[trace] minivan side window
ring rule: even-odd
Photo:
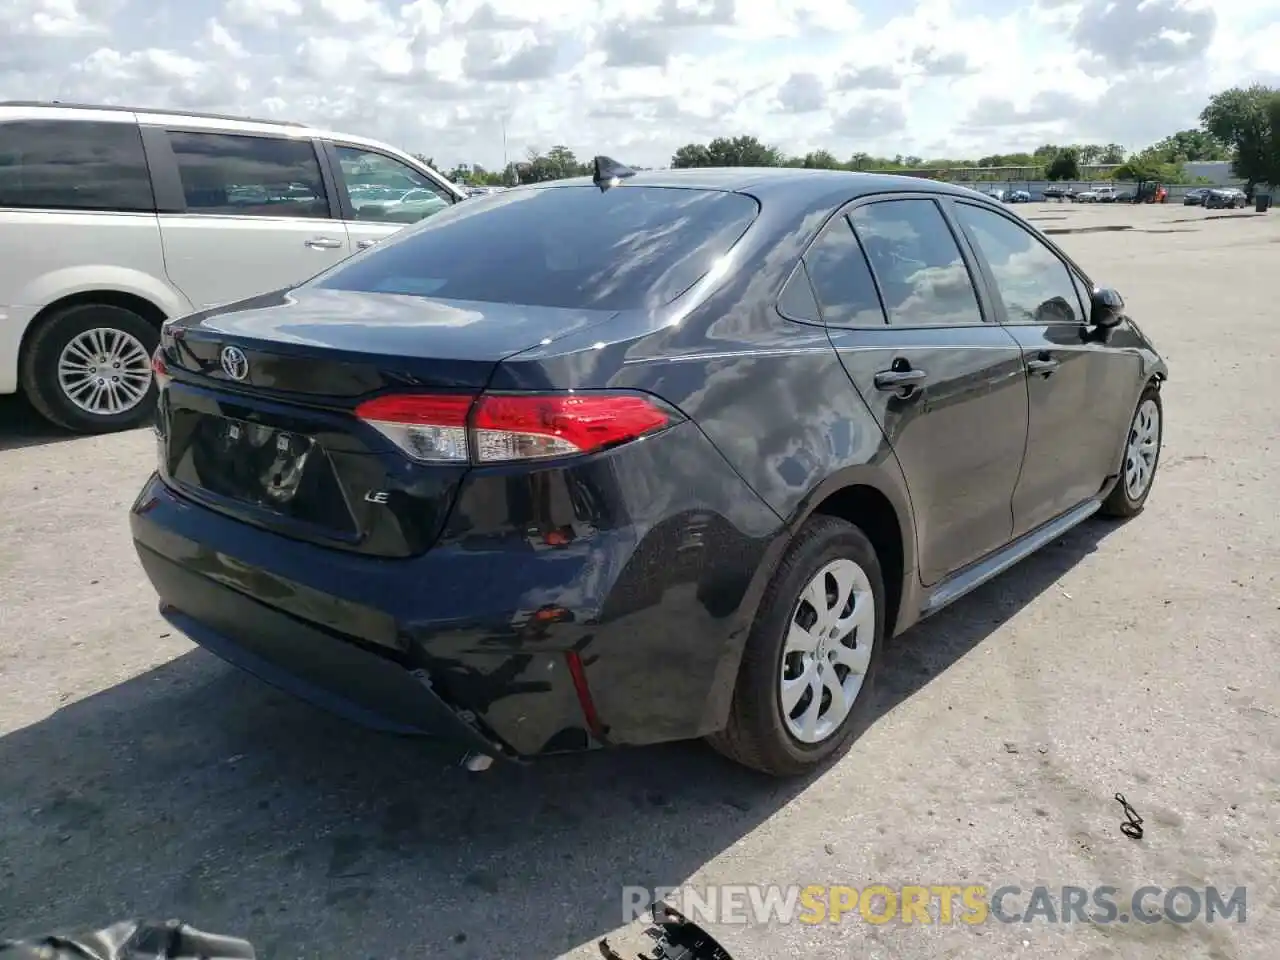
[[[850,217],[879,285],[890,324],[897,326],[954,326],[981,323],[983,318],[973,283],[954,236],[936,204],[930,199],[900,199],[874,202],[854,209]]]
[[[122,212],[155,212],[155,205],[140,130],[134,122],[114,122],[26,120],[0,124],[0,207]]]
[[[413,223],[446,209],[453,201],[452,196],[430,178],[399,161],[375,151],[340,145],[335,145],[336,153],[356,220],[392,223]]]
[[[168,138],[178,166],[188,214],[295,218],[329,218],[330,212],[319,163],[311,141],[257,136],[170,131]]]
[[[842,215],[828,227],[826,231],[808,250],[804,259],[826,323],[833,326],[884,326],[885,318],[875,283],[860,245],[846,218]]]
[[[956,217],[990,266],[998,292],[1004,304],[1006,323],[1081,323],[1083,319],[1078,293],[1070,272],[1062,260],[1032,233],[1000,214],[965,203],[957,203],[954,208]]]

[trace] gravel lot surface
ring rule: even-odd
[[[1062,236],[1058,240],[1098,281],[1117,287],[1169,361],[1165,451],[1147,512],[1125,526],[1091,522],[903,638],[888,655],[882,719],[834,768],[804,783],[777,784],[736,769],[696,744],[574,758],[468,776],[450,751],[361,732],[274,692],[199,651],[160,620],[129,540],[125,515],[155,456],[150,433],[67,439],[41,427],[20,401],[0,400],[0,746],[0,930],[14,935],[129,916],[181,917],[208,929],[248,935],[266,958],[539,958],[598,955],[593,943],[621,925],[621,886],[729,883],[1071,885],[1248,886],[1247,922],[938,925],[804,924],[715,927],[736,960],[882,958],[1272,958],[1280,929],[1280,521],[1274,484],[1280,476],[1280,317],[1274,294],[1280,248],[1280,213],[1218,215],[1184,207],[1115,208],[1036,204],[1021,211]],[[1120,834],[1120,790],[1146,819],[1144,840]]]

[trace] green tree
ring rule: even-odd
[[[841,165],[834,155],[826,150],[817,150],[806,154],[802,160],[801,165],[806,168],[815,169],[840,169]]]
[[[763,143],[755,136],[744,135],[732,138],[716,138],[706,145],[712,167],[744,167],[777,166],[781,165],[782,157],[778,149]]]
[[[691,168],[712,166],[710,155],[706,145],[694,143],[690,143],[679,148],[672,157],[671,168]]]
[[[1270,104],[1279,91],[1261,84],[1256,84],[1246,88],[1236,87],[1214,95],[1200,115],[1203,128],[1211,136],[1234,150],[1232,168],[1235,175],[1247,182],[1250,193],[1256,184],[1268,181],[1273,172],[1271,121],[1269,115]]]
[[[1073,148],[1064,148],[1057,153],[1048,164],[1045,171],[1046,178],[1051,181],[1072,180],[1077,180],[1081,178],[1079,161],[1077,151]]]
[[[415,153],[411,155],[420,162],[432,168],[433,170],[436,169],[434,159],[422,153]]]
[[[1216,161],[1228,159],[1228,149],[1210,134],[1203,130],[1190,129],[1177,132],[1157,142],[1151,148],[1165,163],[1179,163],[1205,161]]]

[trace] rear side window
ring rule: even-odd
[[[580,309],[619,310],[656,307],[671,302],[706,274],[746,231],[758,213],[757,201],[739,193],[624,185],[603,191],[593,186],[514,190],[479,200],[469,200],[438,213],[400,237],[320,276],[314,283],[323,288],[465,300]]]
[[[906,326],[942,326],[980,323],[983,319],[971,279],[957,244],[941,212],[931,199],[905,199],[872,203],[854,210],[850,218],[858,234],[879,284],[890,324]]]
[[[169,131],[168,138],[178,166],[188,213],[200,214],[298,218],[328,218],[330,211],[316,154],[311,141],[238,135]]]
[[[68,121],[21,121],[0,124],[0,207],[125,212],[153,212],[155,207],[140,131],[135,123]]]
[[[821,307],[824,321],[832,326],[884,326],[885,319],[874,281],[859,243],[846,218],[842,216],[830,226],[805,255],[805,261]]]

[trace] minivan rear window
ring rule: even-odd
[[[758,202],[745,195],[724,191],[621,185],[605,190],[587,185],[509,191],[488,197],[465,200],[423,222],[404,236],[317,277],[312,283],[322,288],[510,304],[610,311],[654,307],[669,303],[699,280],[742,236],[758,214]]]

